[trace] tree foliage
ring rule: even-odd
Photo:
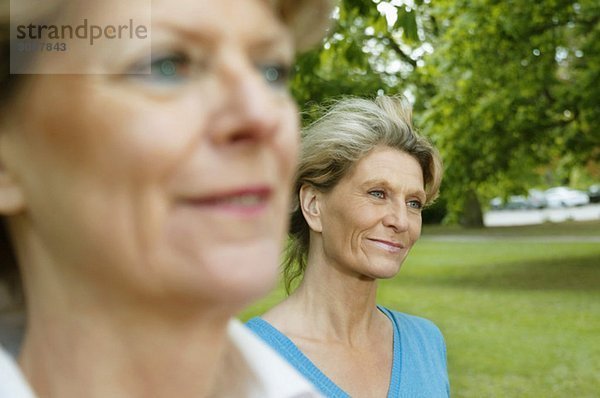
[[[479,207],[480,199],[527,186],[544,170],[560,169],[567,170],[577,165],[598,164],[600,153],[600,5],[596,0],[542,0],[535,2],[520,0],[470,0],[402,1],[346,0],[341,3],[334,29],[322,48],[305,55],[300,59],[292,86],[295,95],[309,119],[313,117],[313,105],[342,94],[374,96],[378,92],[408,94],[415,102],[417,124],[440,148],[447,168],[443,196],[453,215],[467,214],[467,205]]]
[[[416,60],[410,57],[411,46],[419,43],[417,31],[416,13],[414,9],[401,8],[395,24],[390,26],[384,13],[378,10],[378,5],[383,3],[370,0],[346,0],[341,2],[335,13],[335,23],[323,46],[300,56],[296,65],[296,71],[291,86],[294,95],[305,114],[305,120],[310,120],[316,116],[313,112],[315,106],[340,95],[375,96],[379,90],[389,93],[395,93],[400,87],[399,83],[416,67]]]
[[[597,2],[548,0],[537,2],[480,0],[476,1],[439,1],[431,11],[439,25],[439,36],[434,39],[435,50],[418,71],[416,81],[421,93],[420,109],[423,113],[422,122],[425,130],[436,138],[443,151],[447,169],[447,187],[457,206],[463,205],[464,192],[497,193],[494,188],[514,189],[530,180],[538,165],[551,165],[560,160],[566,168],[599,159],[599,81],[600,63],[598,50],[600,6]]]

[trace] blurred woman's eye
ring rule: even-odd
[[[417,200],[412,200],[408,202],[408,205],[411,209],[420,210],[423,208],[423,205],[421,201]]]
[[[159,80],[179,80],[190,76],[192,67],[192,63],[189,57],[183,54],[174,54],[170,55],[160,56],[152,60],[150,67],[150,77]]]
[[[289,79],[291,72],[291,67],[281,64],[264,64],[258,66],[260,72],[264,78],[267,83],[276,87],[285,87]]]
[[[370,195],[376,198],[381,199],[385,199],[385,192],[381,190],[371,190],[373,191],[369,191],[369,195]]]
[[[160,83],[174,83],[191,76],[192,72],[192,61],[189,56],[182,53],[173,53],[153,56],[149,63],[135,66],[136,75],[141,78],[147,80]]]

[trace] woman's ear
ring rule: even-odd
[[[321,205],[321,192],[310,185],[306,184],[300,188],[299,197],[300,207],[304,217],[311,230],[318,232],[322,232],[321,211],[320,207]]]
[[[9,156],[9,141],[6,134],[0,130],[0,215],[5,216],[15,215],[22,211],[25,207],[25,202],[22,188],[11,171],[8,166]]]

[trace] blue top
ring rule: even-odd
[[[389,310],[383,307],[377,306],[393,323],[393,356],[392,369],[387,398],[427,398],[450,397],[446,360],[446,349],[442,334],[439,330],[431,321],[418,317]],[[311,360],[306,357],[292,341],[266,321],[256,316],[247,322],[247,326],[288,361],[293,366],[316,386],[326,397],[344,398],[351,397],[319,370]]]

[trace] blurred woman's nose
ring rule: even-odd
[[[389,208],[383,219],[383,223],[385,227],[392,228],[396,232],[403,232],[408,230],[409,226],[409,219],[408,208],[406,204],[407,203],[391,204]]]
[[[222,100],[221,108],[223,119],[222,128],[216,129],[213,139],[220,143],[256,143],[272,138],[278,130],[281,112],[275,99],[278,94],[274,88],[270,86],[258,70],[247,58],[234,54],[224,58],[220,65],[221,88],[222,92],[219,94]]]

